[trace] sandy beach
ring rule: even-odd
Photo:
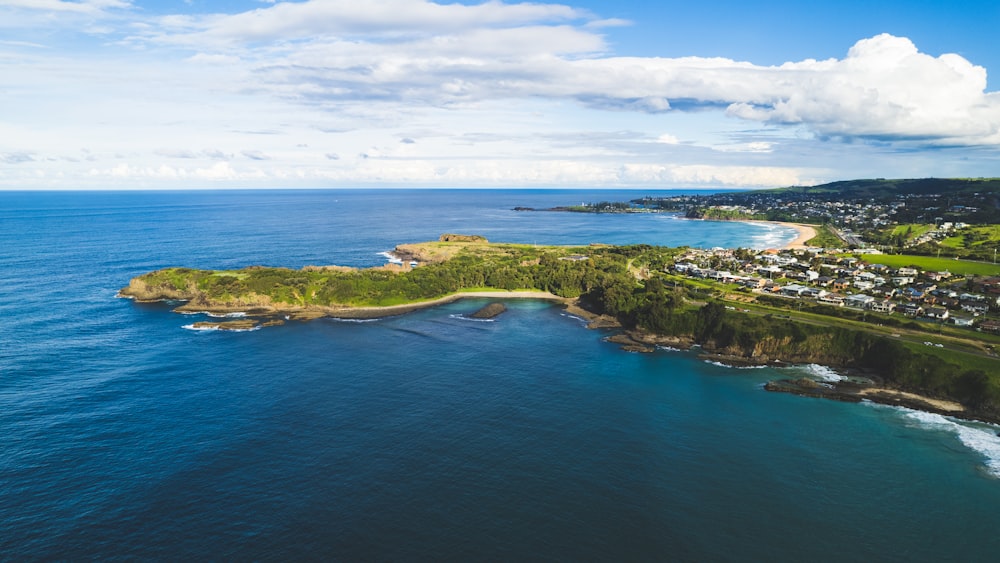
[[[776,223],[778,224],[794,228],[798,233],[796,238],[784,247],[786,249],[799,249],[806,248],[805,242],[817,236],[817,233],[814,227],[807,225],[795,223]]]
[[[797,232],[796,238],[781,248],[784,249],[800,249],[807,248],[805,242],[817,236],[817,232],[815,228],[809,225],[796,223],[772,221],[744,221],[746,222],[768,224],[794,228]]]

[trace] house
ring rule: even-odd
[[[951,318],[954,325],[962,327],[970,327],[973,325],[974,319],[970,317],[964,317],[956,316]]]
[[[948,319],[950,315],[949,311],[945,308],[941,307],[930,307],[925,310],[924,316],[934,319],[940,320],[944,320]]]
[[[896,304],[888,300],[884,300],[880,301],[876,300],[869,304],[869,310],[874,312],[890,314],[896,307]]]
[[[839,278],[830,284],[832,289],[835,291],[842,291],[847,289],[850,285],[850,281],[843,278]]]
[[[875,298],[869,295],[861,294],[853,294],[855,295],[850,295],[845,298],[845,305],[849,307],[864,309],[869,307],[870,303],[874,302]]]
[[[841,295],[834,293],[828,293],[817,298],[817,302],[837,306],[844,306],[845,302],[845,298]]]
[[[907,267],[902,267],[896,270],[896,275],[900,276],[913,277],[918,276],[919,272],[915,268]]]
[[[978,328],[983,331],[988,332],[1000,334],[1000,321],[994,320],[987,320],[980,323]]]
[[[827,276],[819,276],[815,281],[815,283],[823,287],[829,286],[834,280],[834,278]]]
[[[882,288],[879,293],[886,299],[892,299],[898,295],[898,290],[894,288]]]
[[[924,315],[924,310],[921,306],[914,303],[907,303],[900,305],[895,309],[900,312],[905,316],[910,317],[916,317]]]
[[[790,284],[781,288],[780,291],[781,295],[788,297],[801,297],[804,292],[810,288],[804,286],[796,284]]]
[[[961,309],[968,312],[973,313],[973,315],[980,315],[984,314],[989,311],[989,306],[985,302],[967,301],[962,301],[961,304]]]

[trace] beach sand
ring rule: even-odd
[[[795,228],[798,234],[796,238],[784,247],[786,249],[801,249],[807,247],[805,242],[817,236],[817,232],[815,228],[808,225],[793,223],[778,223],[778,224]]]

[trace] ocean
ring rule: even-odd
[[[765,392],[762,383],[777,377],[829,376],[822,367],[739,369],[705,363],[690,352],[627,353],[552,303],[515,300],[492,322],[466,319],[486,301],[468,300],[392,318],[361,322],[326,319],[239,333],[186,330],[199,317],[171,313],[171,304],[138,304],[114,296],[132,277],[160,267],[234,268],[246,266],[381,265],[395,244],[435,239],[444,232],[484,235],[494,241],[546,244],[590,243],[772,247],[794,239],[793,230],[769,225],[689,221],[666,215],[600,215],[512,211],[515,206],[548,207],[647,195],[643,193],[545,190],[366,190],[154,192],[0,192],[0,560],[283,560],[398,561],[484,560],[637,561],[991,561],[1000,551],[1000,439],[997,427],[873,404],[848,404]]]

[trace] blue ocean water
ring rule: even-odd
[[[516,205],[541,207],[620,198],[624,195],[584,191],[342,190],[328,191],[89,193],[0,193],[0,559],[666,560],[993,561],[1000,546],[1000,441],[994,427],[893,408],[838,403],[764,392],[763,381],[790,373],[823,373],[815,367],[741,370],[710,365],[685,352],[625,353],[554,305],[510,300],[508,312],[489,323],[461,318],[484,302],[466,301],[372,323],[322,320],[242,333],[184,331],[191,318],[172,313],[169,304],[137,304],[114,296],[131,277],[164,266],[226,268],[260,264],[300,267],[307,264],[376,265],[396,243],[435,239],[442,232],[483,234],[492,240],[546,244],[627,243],[708,246],[773,246],[794,237],[787,229],[735,223],[694,222],[665,217],[513,212]]]

